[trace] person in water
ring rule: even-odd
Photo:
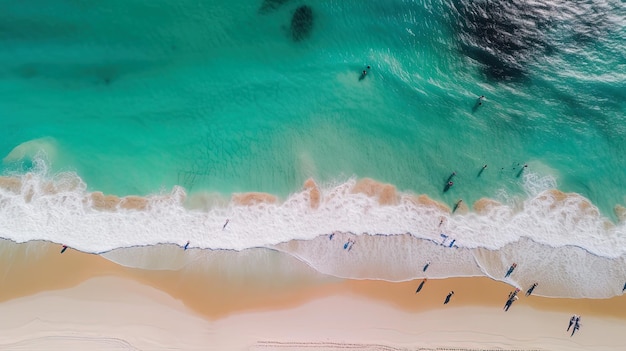
[[[478,98],[478,105],[482,105],[482,101],[485,97],[486,96],[482,95]]]
[[[536,282],[527,290],[526,295],[526,296],[530,296],[536,287],[537,287],[538,283]]]
[[[454,291],[451,291],[446,297],[445,302],[444,300],[444,304],[448,304],[449,303],[451,298],[454,294]]]
[[[371,67],[368,65],[365,70],[363,70],[359,78],[359,80],[360,80],[364,79]]]
[[[225,230],[226,227],[229,223],[229,219],[226,219],[225,223],[224,224],[222,229]]]
[[[454,213],[458,208],[462,202],[462,199],[461,199],[457,201],[453,208],[452,213]]]
[[[517,266],[516,263],[513,263],[505,275],[505,278],[509,277],[512,273],[516,267]]]
[[[423,272],[425,272],[428,268],[430,264],[430,262],[429,260],[423,268]]]

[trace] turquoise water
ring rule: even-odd
[[[307,38],[294,43],[290,32],[292,15],[302,1],[291,0],[260,11],[263,1],[114,1],[100,2],[47,0],[27,3],[4,1],[0,21],[0,155],[7,156],[17,146],[37,139],[23,157],[8,157],[2,165],[4,173],[29,171],[29,158],[44,148],[52,172],[75,171],[91,190],[120,195],[153,193],[179,185],[190,191],[231,192],[264,191],[287,197],[311,177],[322,183],[345,181],[348,177],[369,177],[396,185],[401,190],[427,195],[453,205],[459,197],[471,202],[484,196],[504,200],[504,196],[524,195],[520,166],[528,163],[526,171],[553,177],[559,190],[583,194],[611,218],[613,205],[626,203],[626,33],[624,5],[618,0],[527,5],[522,12],[503,19],[490,14],[479,16],[486,3],[446,1],[320,1],[309,4],[313,11],[313,26]],[[442,187],[452,171],[456,171],[455,185],[445,194]],[[363,81],[359,75],[367,64],[372,67]],[[482,106],[475,106],[478,95],[487,96]],[[493,3],[515,9],[511,2]],[[477,176],[484,163],[489,167]]]

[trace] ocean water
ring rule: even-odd
[[[15,241],[46,240],[102,255],[121,264],[152,269],[178,269],[188,263],[187,258],[161,252],[187,244],[210,256],[217,250],[271,250],[296,257],[322,273],[346,278],[401,280],[429,277],[486,275],[524,288],[539,279],[538,295],[602,298],[621,294],[626,277],[626,226],[621,221],[626,195],[626,10],[621,0],[527,2],[523,1],[315,1],[286,0],[182,1],[49,1],[5,2],[0,18],[0,157],[0,237]],[[231,194],[262,192],[276,196],[277,202],[231,200]],[[514,261],[519,266],[509,279],[503,274]],[[309,178],[315,183],[318,194],[302,187]],[[130,198],[109,198],[104,206],[98,193]],[[311,11],[294,17],[304,5]],[[355,242],[353,249],[344,248],[349,239]]]

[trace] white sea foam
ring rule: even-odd
[[[290,195],[285,201],[244,206],[230,202],[226,205],[193,210],[186,206],[184,189],[176,187],[169,193],[139,198],[124,198],[113,201],[107,207],[97,201],[84,182],[72,172],[49,176],[43,165],[38,163],[35,172],[14,178],[0,178],[0,237],[19,242],[43,240],[64,244],[81,251],[101,253],[121,248],[165,244],[202,248],[240,250],[257,247],[275,248],[299,258],[321,272],[342,277],[406,280],[423,276],[422,267],[426,261],[438,262],[427,271],[433,277],[485,275],[504,280],[502,272],[513,261],[518,263],[520,275],[511,277],[511,283],[523,287],[533,276],[532,269],[520,269],[529,266],[544,269],[550,266],[544,257],[551,257],[557,268],[545,274],[545,293],[552,296],[608,297],[619,293],[626,274],[624,267],[626,240],[624,223],[612,224],[585,198],[548,189],[555,183],[529,174],[524,177],[531,184],[528,198],[515,207],[488,202],[475,212],[451,215],[436,206],[420,204],[412,194],[400,194],[396,204],[382,206],[376,198],[352,191],[358,181],[350,179],[342,183],[320,188],[321,200],[317,209],[310,207],[310,193],[305,190]],[[167,254],[168,259],[111,253],[109,257],[123,264],[154,269],[175,269],[186,263],[186,258]],[[348,255],[342,247],[349,236],[357,242]],[[327,238],[329,233],[338,233],[332,241]],[[230,223],[222,229],[227,218]],[[439,226],[442,216],[446,220]],[[454,240],[453,248],[447,247]]]

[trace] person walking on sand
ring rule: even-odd
[[[526,296],[530,296],[536,287],[537,287],[538,283],[536,282],[527,290],[526,295]]]
[[[578,316],[574,315],[570,318],[569,324],[567,330],[568,332],[572,326],[576,321],[577,317]]]
[[[446,297],[444,303],[444,305],[449,303],[451,298],[454,294],[454,291],[451,291]]]
[[[419,285],[415,292],[416,293],[420,292],[422,289],[424,285],[427,280],[427,278],[424,278],[422,282]]]
[[[509,296],[509,298],[506,303],[503,310],[508,311],[514,301],[518,300],[518,296],[516,296],[516,293],[511,293]]]
[[[569,336],[573,336],[576,331],[580,329],[580,316],[577,316],[574,322],[574,324],[571,335]]]

